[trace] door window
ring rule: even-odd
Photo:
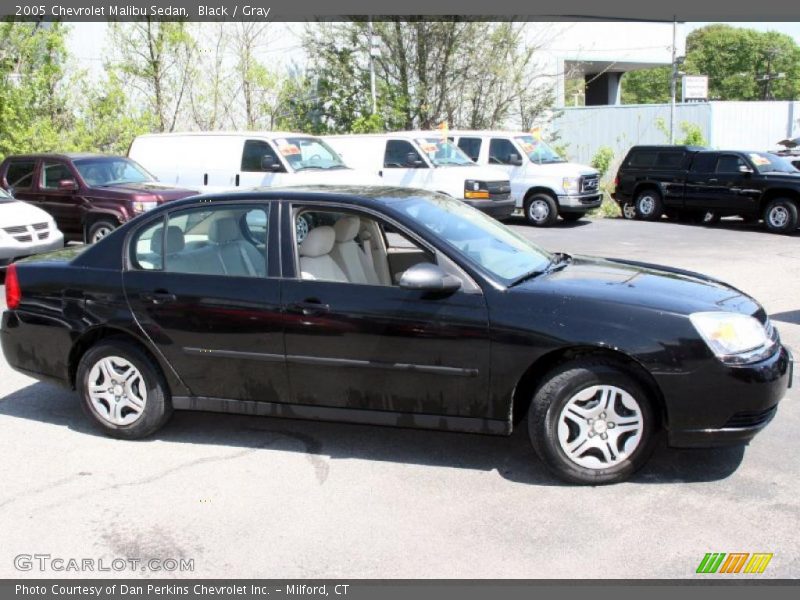
[[[239,277],[266,277],[268,210],[262,207],[241,207],[222,206],[213,208],[191,209],[170,213],[165,229],[163,220],[143,228],[132,240],[131,257],[134,267],[147,270],[163,270],[167,272]]]
[[[244,172],[258,172],[271,171],[271,169],[265,169],[263,164],[267,162],[271,164],[281,164],[275,152],[266,141],[260,140],[246,140],[244,146],[241,164],[241,170]]]
[[[747,166],[743,159],[735,155],[720,155],[717,161],[715,173],[739,173],[739,166]]]
[[[8,186],[16,190],[29,189],[33,187],[33,177],[35,169],[35,160],[14,160],[9,163],[6,175],[6,181]]]
[[[419,159],[419,154],[414,146],[410,142],[403,140],[389,140],[386,145],[384,164],[384,168],[408,168],[410,167],[408,158],[409,154],[414,154]]]
[[[74,176],[68,167],[64,163],[47,161],[43,163],[41,184],[43,188],[53,190],[58,189],[60,180],[69,180],[74,181]]]
[[[715,154],[696,154],[692,163],[691,171],[695,173],[708,173],[713,172],[716,163],[717,155]]]
[[[510,140],[502,138],[494,138],[490,141],[489,152],[489,163],[492,164],[511,165],[511,154],[515,155],[519,157],[520,153],[512,143]]]
[[[476,162],[478,161],[480,155],[481,143],[482,142],[481,138],[467,137],[461,137],[458,142],[458,147],[472,160]]]

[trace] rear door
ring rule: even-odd
[[[250,202],[234,205],[224,203],[178,209],[143,224],[129,238],[128,265],[123,275],[124,287],[131,309],[144,332],[177,372],[194,396],[250,401],[284,402],[289,395],[284,359],[283,318],[280,307],[281,284],[274,222],[280,216],[277,205],[266,202]]]
[[[29,202],[42,208],[37,195],[35,187],[35,179],[37,171],[37,159],[33,158],[10,159],[6,169],[4,185],[18,200]]]
[[[714,204],[715,187],[719,181],[715,173],[717,160],[719,154],[715,152],[703,152],[694,155],[691,165],[686,177],[684,207],[691,210],[709,210]]]

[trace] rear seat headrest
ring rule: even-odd
[[[334,228],[329,226],[320,226],[309,231],[306,237],[299,247],[299,252],[300,256],[313,258],[329,254],[333,248],[336,237]]]
[[[360,226],[360,218],[353,216],[344,216],[337,220],[334,226],[336,237],[336,242],[345,242],[353,240],[358,234]]]
[[[171,254],[182,251],[185,246],[185,240],[183,232],[181,228],[177,226],[168,226],[166,230],[166,254]],[[163,243],[164,239],[163,232],[163,227],[160,227],[154,231],[150,246],[152,252],[159,255],[163,255]]]
[[[219,244],[223,244],[242,239],[239,225],[236,219],[232,217],[226,217],[215,220],[210,224],[209,233],[209,241]]]

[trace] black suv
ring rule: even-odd
[[[799,221],[800,191],[800,172],[788,161],[771,153],[752,151],[711,150],[690,146],[633,146],[618,171],[613,197],[620,206],[625,217],[652,220],[659,219],[665,213],[670,217],[708,223],[716,222],[720,217],[734,215],[753,222],[763,219],[768,230],[778,233],[790,233],[797,229]]]

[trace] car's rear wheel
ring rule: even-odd
[[[560,215],[564,221],[569,222],[575,222],[579,220],[585,216],[585,213],[564,213]]]
[[[798,209],[796,204],[791,200],[787,198],[776,198],[768,203],[764,212],[764,221],[768,230],[774,233],[779,233],[786,234],[794,232],[798,226]]]
[[[650,398],[642,386],[621,367],[603,359],[583,359],[567,363],[553,370],[536,390],[528,416],[529,434],[533,445],[543,462],[558,476],[572,483],[587,484],[615,483],[626,479],[644,464],[651,453],[657,424]]]
[[[81,396],[84,411],[98,428],[111,436],[126,439],[136,439],[148,436],[163,426],[172,414],[172,408],[170,394],[160,369],[147,354],[136,345],[123,339],[112,338],[101,342],[86,352],[79,363],[76,379],[76,386]]]
[[[545,227],[553,225],[558,217],[557,206],[554,199],[550,195],[543,193],[536,193],[529,196],[526,200],[524,206],[525,215],[528,222],[533,225],[539,227]]]
[[[638,218],[636,210],[636,206],[634,202],[624,202],[621,207],[621,211],[623,218],[629,220],[633,220]]]
[[[647,188],[638,194],[635,201],[635,208],[637,216],[644,220],[656,220],[661,218],[664,209],[661,194],[655,188]]]
[[[116,229],[116,224],[110,220],[103,219],[93,222],[87,233],[87,242],[91,244],[98,242]]]

